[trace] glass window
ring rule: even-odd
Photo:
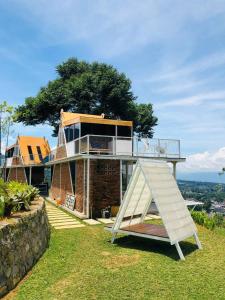
[[[80,128],[80,124],[78,123],[74,125],[74,139],[75,139],[79,138]]]
[[[130,161],[122,161],[122,196],[124,196],[124,192],[125,193],[131,177],[133,172],[133,170],[134,162]]]
[[[78,122],[77,124],[73,124],[69,126],[66,126],[64,130],[65,130],[66,142],[69,142],[74,140],[78,138],[79,138],[80,125]]]
[[[117,126],[117,136],[127,137],[131,137],[131,127],[127,126]]]
[[[14,146],[13,148],[10,148],[10,149],[6,151],[6,157],[9,158],[13,157],[14,150]]]
[[[31,146],[27,146],[30,160],[34,160],[33,152],[32,151],[32,147]]]
[[[43,158],[40,146],[37,146],[37,150],[40,161],[44,160],[43,159]]]
[[[87,123],[81,123],[81,136],[90,135],[102,135],[111,136],[115,136],[115,125],[96,124]]]

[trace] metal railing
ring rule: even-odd
[[[8,158],[6,158],[6,167],[11,167],[17,165],[27,165],[25,166],[34,165],[43,164],[51,160],[54,160],[54,156],[51,154],[45,157],[40,156],[42,155],[35,154],[31,154],[27,156],[15,156]]]
[[[72,142],[68,143],[70,148],[68,152],[72,155],[88,154],[111,155],[122,155],[135,156],[152,157],[179,158],[181,157],[180,150],[180,140],[170,139],[155,139],[132,137],[109,136],[95,135],[86,135]]]
[[[67,156],[69,157],[77,155],[107,155],[116,156],[120,155],[125,156],[141,157],[158,158],[181,158],[180,147],[180,140],[170,139],[155,139],[132,137],[113,136],[95,135],[86,135],[82,137],[70,142],[66,144],[67,150]],[[7,167],[9,167],[16,164],[27,165],[44,164],[50,161],[56,160],[56,149],[54,149],[48,156],[42,157],[36,154],[27,156],[20,157],[16,156],[6,159],[6,163]]]

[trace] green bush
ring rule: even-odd
[[[0,218],[4,216],[5,209],[5,205],[4,198],[3,196],[0,196]]]
[[[216,227],[225,227],[225,221],[223,215],[219,214],[216,213],[210,216],[205,212],[204,211],[198,212],[200,211],[193,211],[191,214],[193,218],[196,223],[205,227],[211,230],[212,230]]]
[[[24,183],[20,183],[15,181],[12,181],[8,183],[3,182],[5,181],[0,180],[0,217],[5,216],[10,216],[12,212],[23,210],[30,210],[30,205],[33,200],[37,197],[39,196],[39,192],[37,188],[28,185]]]

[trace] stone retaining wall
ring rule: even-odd
[[[18,282],[22,279],[43,254],[48,246],[50,237],[50,228],[45,208],[44,200],[41,198],[32,202],[31,209],[32,211],[14,214],[11,218],[0,221],[0,297],[1,297],[16,286]]]

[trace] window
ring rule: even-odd
[[[131,177],[132,176],[134,163],[130,161],[122,161],[122,195],[123,197],[125,193]]]
[[[37,150],[40,161],[44,160],[43,159],[43,158],[40,146],[37,146]]]
[[[131,137],[131,127],[125,126],[117,126],[117,136],[126,137]]]
[[[13,157],[14,149],[15,148],[10,148],[12,149],[7,150],[6,155],[7,158],[9,158]]]
[[[80,125],[78,122],[77,124],[73,124],[69,126],[65,127],[65,130],[66,142],[69,142],[74,140],[78,138],[79,138]]]
[[[111,136],[115,136],[115,127],[114,125],[96,124],[86,123],[82,123],[81,126],[81,136],[90,135],[102,135]]]
[[[26,146],[28,147],[28,151],[30,160],[34,160],[34,156],[32,151],[32,147],[30,146]]]

